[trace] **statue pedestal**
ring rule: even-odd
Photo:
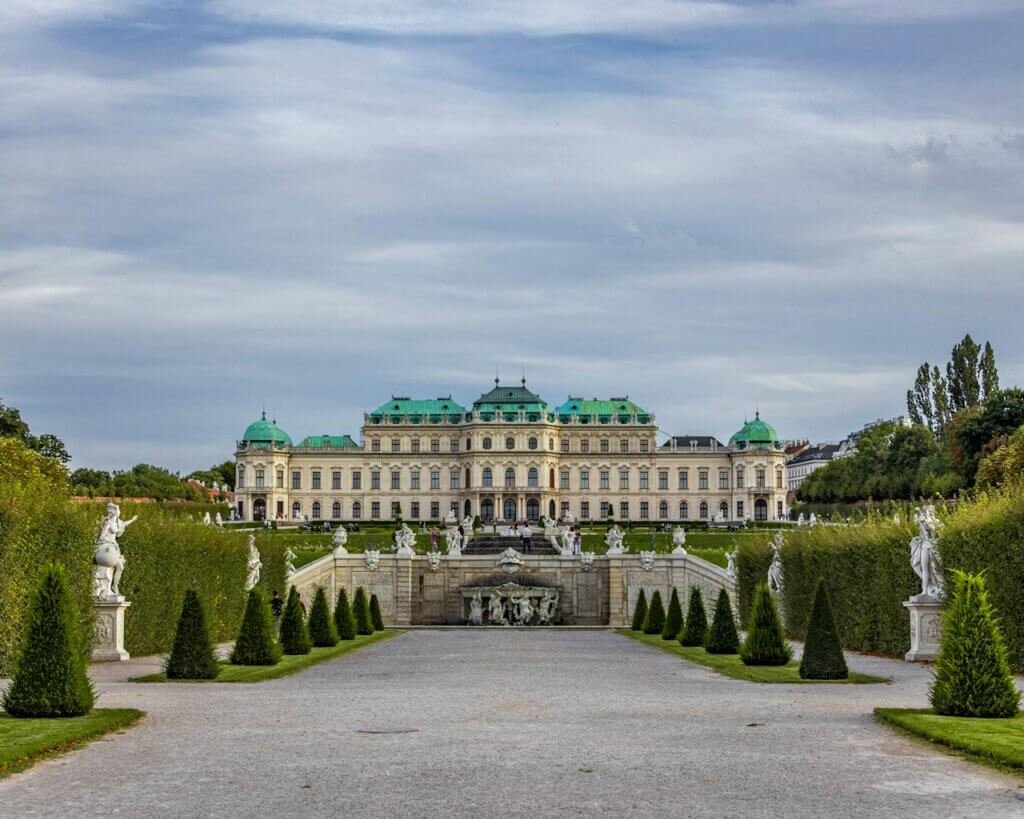
[[[911,662],[934,661],[938,654],[941,635],[941,611],[943,603],[941,599],[926,595],[918,595],[903,603],[908,610],[910,617],[911,647],[905,656],[905,660]]]
[[[124,621],[125,611],[132,604],[121,598],[94,600],[95,616],[92,653],[91,658],[93,662],[120,662],[129,660],[129,654],[124,648]]]

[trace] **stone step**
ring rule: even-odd
[[[520,537],[513,536],[477,535],[472,538],[463,553],[468,555],[479,554],[500,554],[511,547],[522,554],[523,551]],[[542,537],[534,536],[531,541],[531,554],[539,554],[548,555],[557,554],[556,550]]]

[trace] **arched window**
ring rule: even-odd
[[[729,508],[727,502],[720,502],[719,511],[719,520],[728,520],[729,516]]]
[[[511,437],[506,437],[505,441],[505,445],[507,450],[511,450],[515,448],[515,442],[514,438],[510,436]]]
[[[783,471],[782,467],[776,467],[776,489],[783,489]]]
[[[494,502],[489,498],[485,498],[481,503],[481,516],[484,521],[490,522],[494,517]]]
[[[493,474],[491,468],[485,467],[482,473],[482,486],[486,488],[492,487],[493,483]]]
[[[341,503],[336,501],[332,505],[332,519],[336,520],[341,518]]]
[[[755,520],[760,521],[766,521],[768,517],[768,503],[763,499],[759,499],[755,501]]]
[[[245,469],[244,465],[239,465],[237,472],[237,487],[242,489],[245,485]]]
[[[482,448],[489,451],[492,447],[492,441],[490,437],[484,437],[482,443]]]
[[[555,471],[552,467],[549,472],[549,488],[554,489],[555,487]]]
[[[661,501],[659,504],[659,518],[664,519],[668,519],[668,509],[669,509],[667,501]]]
[[[744,488],[745,473],[743,467],[737,467],[736,472],[736,488],[740,489]]]
[[[275,488],[284,488],[284,472],[283,468],[278,468],[276,471]]]
[[[536,468],[530,468],[528,472],[528,487],[534,488],[538,487],[539,480],[538,471]]]
[[[472,447],[472,442],[470,437],[467,437],[466,442],[466,452],[471,451]]]
[[[298,500],[292,503],[292,515],[293,519],[298,518],[301,513],[301,504]]]
[[[471,472],[468,466],[465,470],[465,488],[471,488]]]
[[[361,502],[354,502],[352,508],[352,515],[353,519],[361,519]]]
[[[536,450],[538,447],[538,439],[535,437],[531,437],[528,442],[528,446],[530,450]]]
[[[548,513],[548,517],[554,520],[556,515],[556,509],[555,502],[553,499],[549,501]]]
[[[312,517],[315,519],[319,519],[321,516],[321,505],[319,501],[314,501],[312,505]]]
[[[689,515],[688,503],[685,501],[681,501],[679,505],[679,515],[680,519],[688,519]]]
[[[549,447],[548,445],[549,450],[554,450],[554,439],[553,437],[549,437]]]
[[[699,517],[702,519],[708,519],[708,505],[706,501],[701,501],[699,508]]]
[[[515,488],[515,470],[510,467],[505,470],[505,487],[510,488]]]

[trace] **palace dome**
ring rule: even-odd
[[[746,422],[743,427],[730,438],[729,445],[744,448],[751,446],[776,446],[778,441],[777,433],[771,425],[761,420],[758,411],[754,420]]]
[[[265,412],[263,412],[260,419],[250,424],[243,435],[242,441],[251,444],[285,444],[291,447],[292,443],[290,436],[276,425],[276,420],[267,421]]]

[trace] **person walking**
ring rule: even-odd
[[[532,550],[532,529],[527,521],[524,525],[524,537],[525,551],[529,554]]]
[[[430,531],[430,537],[431,547],[432,551],[437,551],[439,543],[439,532],[436,527],[432,527]]]

